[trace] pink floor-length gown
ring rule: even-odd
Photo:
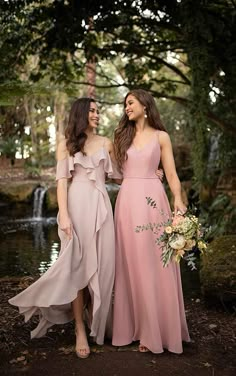
[[[113,328],[113,345],[120,346],[129,344],[133,341],[140,340],[141,344],[145,346],[154,353],[161,353],[165,349],[175,353],[182,353],[182,341],[190,341],[185,315],[180,272],[179,265],[172,261],[165,269],[160,259],[161,251],[159,246],[155,242],[156,236],[149,230],[139,233],[135,233],[136,226],[151,223],[159,223],[167,220],[171,213],[169,203],[161,181],[154,173],[160,161],[160,147],[156,136],[141,149],[137,150],[132,144],[128,151],[128,158],[123,167],[123,181],[117,198],[115,210],[116,256]],[[155,200],[158,209],[154,209],[147,204],[146,197],[150,197]],[[166,215],[161,214],[162,210]]]
[[[26,322],[30,319],[32,315],[38,314],[40,318],[39,324],[31,333],[31,338],[44,336],[48,328],[55,324],[63,324],[73,319],[71,303],[76,297],[78,291],[88,286],[93,304],[93,315],[90,335],[94,337],[98,344],[103,344],[105,332],[111,316],[111,298],[114,281],[115,244],[112,208],[105,186],[105,174],[112,175],[112,165],[109,154],[104,147],[91,156],[83,156],[81,152],[76,153],[74,157],[68,157],[58,162],[57,167],[57,179],[73,177],[68,192],[68,208],[73,227],[73,235],[71,241],[66,237],[65,233],[58,228],[61,245],[59,256],[53,265],[33,284],[16,296],[9,300],[10,304],[18,306],[20,313],[24,314]]]

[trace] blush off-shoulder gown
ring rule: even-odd
[[[19,311],[25,316],[26,322],[35,314],[39,315],[40,319],[38,326],[31,333],[31,338],[44,336],[48,328],[55,324],[61,324],[71,321],[73,317],[71,302],[76,298],[79,290],[88,287],[93,305],[93,310],[90,334],[98,344],[103,344],[106,329],[111,323],[110,319],[111,313],[111,298],[114,281],[115,243],[114,235],[113,214],[109,198],[105,186],[105,175],[111,176],[113,171],[109,154],[104,147],[91,156],[83,156],[81,152],[76,153],[74,157],[70,156],[57,162],[57,178],[73,178],[68,190],[68,209],[73,227],[73,237],[69,240],[61,229],[59,223],[58,231],[61,242],[61,248],[58,258],[50,268],[34,283],[16,296],[9,300],[9,303],[19,307]]]
[[[179,265],[173,261],[167,267],[163,267],[161,259],[161,249],[155,242],[156,236],[149,230],[139,233],[135,233],[136,226],[152,223],[159,223],[167,220],[171,214],[169,203],[161,181],[154,173],[159,163],[161,150],[156,136],[139,151],[132,145],[128,150],[128,157],[123,166],[123,180],[116,203],[115,211],[116,257],[114,300],[113,333],[113,345],[120,346],[129,344],[133,341],[138,341],[154,353],[161,353],[166,349],[175,353],[182,353],[182,341],[190,341],[185,314]],[[146,197],[150,197],[156,201],[157,209],[153,209],[147,202]]]

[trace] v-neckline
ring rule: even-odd
[[[141,149],[137,149],[135,145],[134,144],[134,143],[131,144],[131,148],[132,146],[134,150],[138,152],[141,152],[142,151],[155,140],[157,139],[154,137],[152,138],[151,139],[151,140],[146,143]]]

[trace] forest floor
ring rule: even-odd
[[[184,352],[180,355],[173,354],[166,351],[162,354],[142,353],[137,352],[137,343],[122,347],[113,347],[108,341],[104,346],[92,345],[90,358],[84,360],[78,359],[74,351],[74,334],[73,323],[52,327],[45,338],[30,340],[30,331],[35,325],[37,321],[34,317],[30,323],[25,324],[21,315],[19,315],[18,310],[8,304],[8,299],[15,295],[32,282],[31,278],[25,277],[21,278],[1,278],[0,283],[0,298],[1,302],[0,311],[0,376],[18,376],[22,375],[31,376],[71,376],[75,375],[98,376],[144,376],[155,375],[162,376],[232,376],[236,374],[236,320],[235,313],[207,308],[201,299],[188,298],[185,303],[187,319],[192,342],[184,345]]]

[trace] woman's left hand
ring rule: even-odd
[[[183,202],[182,199],[175,199],[174,204],[174,213],[175,217],[177,215],[184,215],[187,210],[187,208]]]

